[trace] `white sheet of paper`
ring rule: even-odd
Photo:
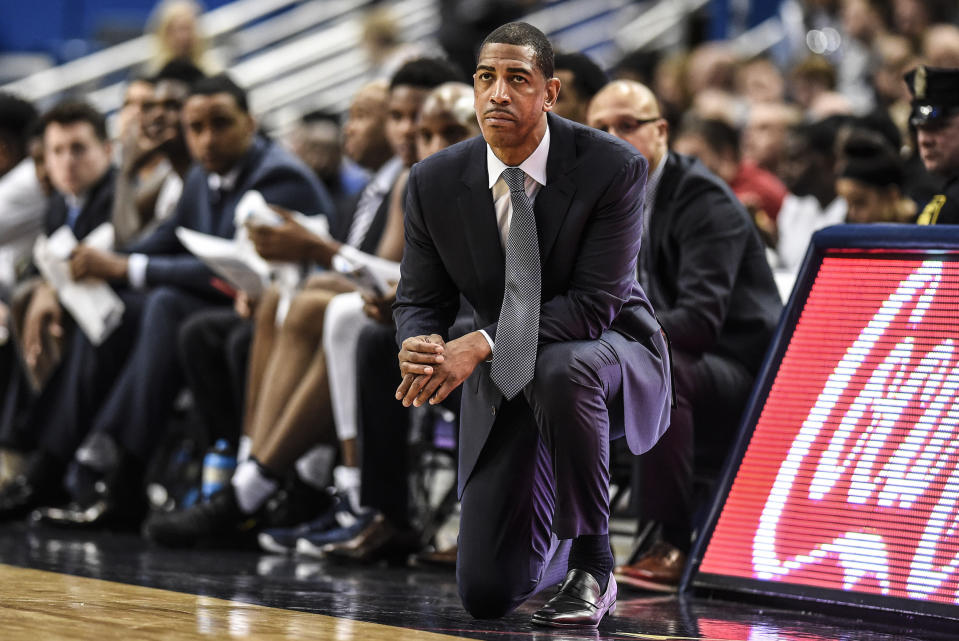
[[[243,291],[253,298],[259,298],[270,281],[270,265],[254,252],[248,250],[235,240],[227,239],[199,232],[179,226],[176,231],[177,237],[187,250],[199,258],[211,269],[235,288]]]
[[[40,236],[34,246],[34,261],[44,278],[56,289],[61,303],[93,345],[100,345],[120,324],[125,308],[123,302],[105,281],[98,279],[88,279],[78,282],[71,279],[68,261],[70,254],[78,244],[71,228],[63,226],[48,237]],[[114,231],[111,224],[104,223],[85,238],[84,243],[99,249],[108,250],[112,249]]]

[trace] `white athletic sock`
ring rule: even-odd
[[[267,499],[275,493],[279,485],[277,481],[267,477],[254,459],[248,459],[238,465],[231,481],[236,495],[238,505],[244,513],[251,514],[261,507]]]
[[[346,497],[353,512],[359,514],[361,510],[360,505],[360,498],[361,482],[360,469],[356,467],[341,466],[334,467],[333,473],[334,485],[338,491]]]
[[[311,487],[321,492],[329,486],[332,469],[336,451],[331,445],[317,445],[298,458],[295,463],[294,468],[298,478]]]
[[[237,452],[237,462],[241,463],[249,459],[252,446],[252,439],[246,435],[241,435],[239,440]]]

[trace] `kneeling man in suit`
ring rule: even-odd
[[[648,451],[668,426],[671,389],[667,348],[644,291],[636,281],[647,162],[636,150],[607,135],[552,115],[561,82],[553,76],[553,52],[547,37],[527,23],[509,23],[489,34],[481,48],[474,78],[474,103],[483,136],[452,146],[413,167],[409,178],[402,274],[394,309],[403,379],[396,396],[407,406],[441,402],[451,390],[463,383],[459,447],[459,488],[462,504],[457,575],[463,606],[476,617],[499,617],[542,588],[563,581],[558,594],[532,616],[534,624],[595,626],[615,604],[616,586],[610,575],[613,563],[609,542],[609,440],[624,434],[633,453]],[[446,342],[462,294],[474,308],[477,332]]]

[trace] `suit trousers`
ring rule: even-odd
[[[476,618],[493,618],[509,612],[538,591],[564,578],[571,539],[584,535],[607,535],[609,516],[609,477],[610,407],[622,401],[622,366],[605,336],[599,340],[566,342],[540,345],[534,378],[521,395],[501,405],[484,447],[463,492],[456,578],[464,607]]]
[[[650,520],[661,524],[663,540],[687,552],[690,547],[694,513],[693,497],[694,473],[716,476],[731,446],[754,381],[753,375],[739,362],[713,354],[706,354],[698,358],[674,349],[673,358],[676,404],[671,414],[671,425],[662,438],[650,451],[634,459],[634,495],[641,520]]]
[[[108,433],[126,453],[145,464],[163,437],[175,396],[184,384],[176,344],[179,327],[190,314],[215,305],[208,299],[173,287],[159,287],[147,293],[123,291],[121,296],[127,306],[121,326],[100,346],[93,346],[80,331],[76,332],[70,350],[60,368],[56,386],[48,386],[50,411],[43,421],[44,448],[61,460],[68,461],[90,432]]]
[[[124,366],[139,330],[145,296],[140,292],[119,291],[126,311],[120,324],[100,346],[94,346],[78,327],[71,333],[61,363],[31,407],[29,423],[35,431],[38,447],[64,464],[71,460],[75,451],[89,432],[94,416],[111,391],[117,376]]]
[[[179,355],[185,377],[193,396],[194,409],[204,428],[210,445],[223,438],[237,448],[242,424],[248,362],[253,333],[253,321],[239,317],[231,307],[217,307],[196,312],[184,322],[179,334]]]
[[[410,410],[394,399],[394,394],[401,379],[399,371],[394,326],[376,323],[363,328],[359,337],[356,354],[358,435],[361,471],[361,504],[378,509],[397,527],[406,528],[409,524],[408,491]]]
[[[170,287],[159,287],[146,294],[140,328],[126,364],[115,381],[113,388],[94,419],[91,431],[108,433],[122,450],[141,462],[146,463],[164,438],[176,395],[187,384],[176,346],[180,328],[185,320],[194,313],[217,306],[216,302],[178,288]],[[222,299],[218,306],[223,306],[227,300]]]

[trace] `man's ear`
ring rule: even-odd
[[[561,87],[561,82],[559,78],[553,77],[547,81],[546,88],[546,96],[543,109],[545,111],[551,111],[555,106]]]

